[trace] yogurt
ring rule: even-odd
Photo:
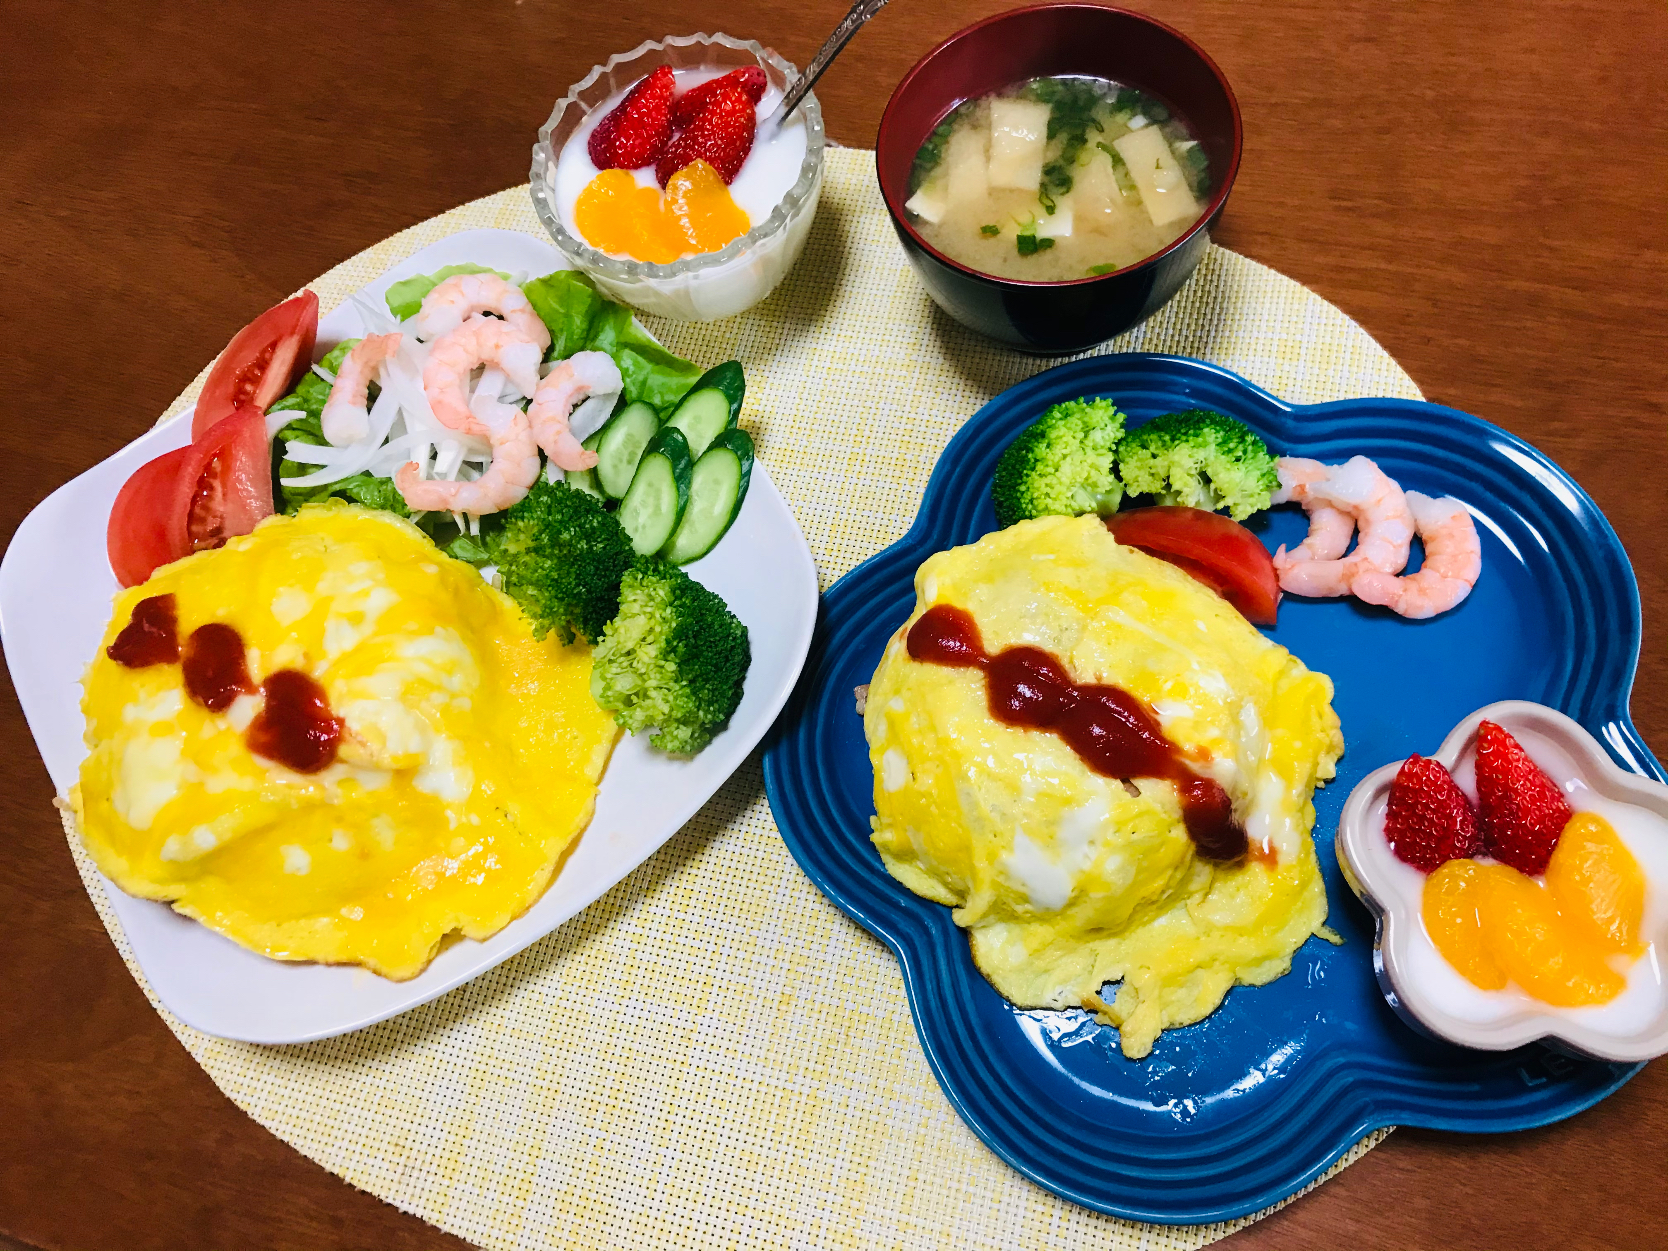
[[[1668,1052],[1668,787],[1618,769],[1592,734],[1557,710],[1524,701],[1502,701],[1475,712],[1453,730],[1432,758],[1447,768],[1460,790],[1475,804],[1475,749],[1477,724],[1485,718],[1505,727],[1563,793],[1572,811],[1604,817],[1637,863],[1645,887],[1638,939],[1645,949],[1637,956],[1611,955],[1610,967],[1626,980],[1621,992],[1606,1003],[1567,1007],[1538,1000],[1511,983],[1495,991],[1474,985],[1442,954],[1426,926],[1422,910],[1428,875],[1397,858],[1384,832],[1389,793],[1401,761],[1385,765],[1361,781],[1344,804],[1337,839],[1340,866],[1352,889],[1380,915],[1374,969],[1391,1005],[1403,1016],[1454,1043],[1491,1050],[1507,1050],[1538,1039],[1553,1039],[1578,1052],[1628,1063]]]
[[[1511,984],[1501,990],[1485,990],[1471,983],[1440,953],[1422,921],[1421,905],[1427,875],[1392,856],[1375,867],[1381,904],[1400,909],[1414,921],[1403,973],[1418,982],[1423,994],[1454,1019],[1467,1024],[1488,1025],[1525,1013],[1556,1015],[1582,1024],[1599,1033],[1622,1038],[1643,1031],[1662,1013],[1668,992],[1663,963],[1668,941],[1668,822],[1640,808],[1606,799],[1575,779],[1564,786],[1572,809],[1604,816],[1639,864],[1648,884],[1640,936],[1647,949],[1625,968],[1626,988],[1608,1003],[1577,1007],[1559,1007],[1537,1000]],[[1461,789],[1475,795],[1468,762],[1454,773]],[[1384,811],[1374,815],[1374,828],[1383,839]]]
[[[610,65],[609,85],[630,81],[603,98],[588,91],[604,73],[602,68],[558,102],[535,147],[529,185],[535,211],[570,264],[590,277],[603,294],[644,312],[682,320],[709,320],[737,314],[770,295],[803,251],[820,197],[824,138],[820,108],[814,94],[808,94],[780,129],[771,119],[781,100],[782,85],[797,78],[797,69],[768,50],[721,35],[702,35],[645,45],[622,67],[617,57]],[[739,237],[713,251],[665,264],[646,263],[593,249],[574,227],[582,194],[598,175],[586,149],[593,130],[619,105],[629,87],[659,65],[684,59],[702,44],[723,46],[705,68],[672,69],[680,93],[729,71],[739,60],[731,53],[746,52],[767,74],[766,93],[754,108],[758,119],[753,146],[728,191],[728,211],[750,223]],[[653,184],[653,170],[631,171],[626,186]],[[809,183],[795,196],[802,175],[810,171]]]
[[[729,187],[731,198],[748,216],[752,229],[762,225],[798,180],[809,144],[802,109],[797,109],[783,126],[771,120],[784,94],[771,84],[754,109],[759,121],[751,151]],[[575,223],[575,205],[581,193],[599,171],[588,155],[588,140],[598,124],[621,103],[630,87],[613,95],[590,114],[562,147],[556,166],[554,198],[563,225],[575,238],[584,239]],[[678,95],[725,73],[723,69],[676,70],[674,74]],[[658,187],[653,165],[630,172],[640,186]]]

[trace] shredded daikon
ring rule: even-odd
[[[423,374],[433,347],[405,334],[397,351],[379,365],[376,381],[380,392],[370,407],[367,436],[344,446],[324,446],[289,441],[284,456],[295,463],[320,467],[307,474],[279,479],[283,485],[293,487],[325,486],[367,472],[379,477],[393,477],[407,462],[416,464],[420,478],[471,481],[483,474],[494,454],[490,440],[478,434],[451,429],[438,420],[425,392]],[[513,422],[527,399],[497,366],[476,369],[467,390],[469,411],[486,428],[498,431]],[[400,332],[402,324],[376,303],[357,292],[349,297],[367,334]],[[268,415],[268,434],[273,437],[293,416],[294,409]],[[587,435],[612,411],[613,397],[607,397],[607,408],[594,423],[584,405],[576,415],[590,424]],[[479,534],[479,519],[453,514],[464,534]],[[334,387],[335,375],[317,364],[313,371]]]
[[[358,291],[351,294],[348,298],[360,315],[365,334],[378,333],[391,333],[400,329],[400,324],[385,307],[381,307]]]

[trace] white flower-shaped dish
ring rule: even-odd
[[[1351,793],[1342,812],[1337,837],[1338,858],[1347,882],[1378,918],[1373,964],[1385,997],[1402,1018],[1447,1041],[1484,1050],[1508,1050],[1539,1039],[1574,1053],[1614,1061],[1637,1062],[1668,1053],[1668,985],[1662,964],[1668,952],[1668,787],[1616,767],[1602,745],[1578,723],[1553,708],[1525,701],[1499,701],[1463,719],[1433,756],[1447,767],[1463,791],[1475,802],[1475,743],[1478,724],[1486,718],[1506,728],[1565,793],[1573,809],[1595,812],[1608,820],[1636,858],[1648,879],[1642,933],[1648,949],[1629,967],[1627,989],[1609,1004],[1571,1009],[1550,1007],[1513,987],[1487,992],[1470,983],[1440,955],[1422,923],[1421,901],[1426,875],[1395,857],[1383,831],[1390,788],[1402,761],[1390,763],[1368,775]]]

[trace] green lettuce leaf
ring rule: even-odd
[[[487,535],[486,518],[483,518],[482,533],[481,538],[460,533],[448,543],[443,545],[443,550],[449,555],[478,567],[494,562],[483,541]]]
[[[593,323],[605,302],[589,278],[574,271],[558,271],[523,284],[522,290],[553,336],[549,359],[563,359],[588,346]]]
[[[634,322],[630,308],[602,298],[589,277],[573,271],[559,271],[525,283],[522,290],[552,333],[551,359],[563,359],[580,350],[607,351],[621,369],[626,402],[644,401],[664,414],[687,392],[703,370],[661,346]]]
[[[696,365],[675,355],[657,343],[634,322],[630,308],[610,302],[605,304],[592,326],[588,349],[605,351],[618,363],[624,383],[624,396],[627,402],[646,402],[665,415],[690,388],[703,371]]]
[[[390,311],[396,319],[403,321],[417,313],[425,296],[436,286],[447,278],[461,274],[494,273],[508,281],[509,274],[471,263],[463,263],[444,267],[430,275],[417,275],[392,284],[385,293],[385,299]]]
[[[293,390],[273,403],[267,411],[300,411],[312,415],[315,427],[330,393],[330,385],[314,371],[309,370]],[[352,348],[360,342],[357,337],[342,341],[319,362],[320,367],[334,375]],[[321,432],[315,430],[313,436],[302,440],[321,444],[326,443]]]

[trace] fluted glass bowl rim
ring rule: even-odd
[[[553,174],[560,155],[550,138],[570,108],[586,109],[579,96],[618,67],[670,48],[717,45],[747,53],[778,71],[789,85],[799,76],[795,65],[762,44],[716,32],[649,40],[596,66],[557,101],[532,150],[530,189],[535,212],[560,249],[583,270],[616,280],[664,282],[718,270],[757,246],[783,234],[819,189],[826,140],[819,102],[813,93],[807,93],[797,108],[806,128],[807,148],[797,180],[764,221],[719,250],[663,264],[623,259],[589,246],[566,229],[546,181],[546,170]]]

